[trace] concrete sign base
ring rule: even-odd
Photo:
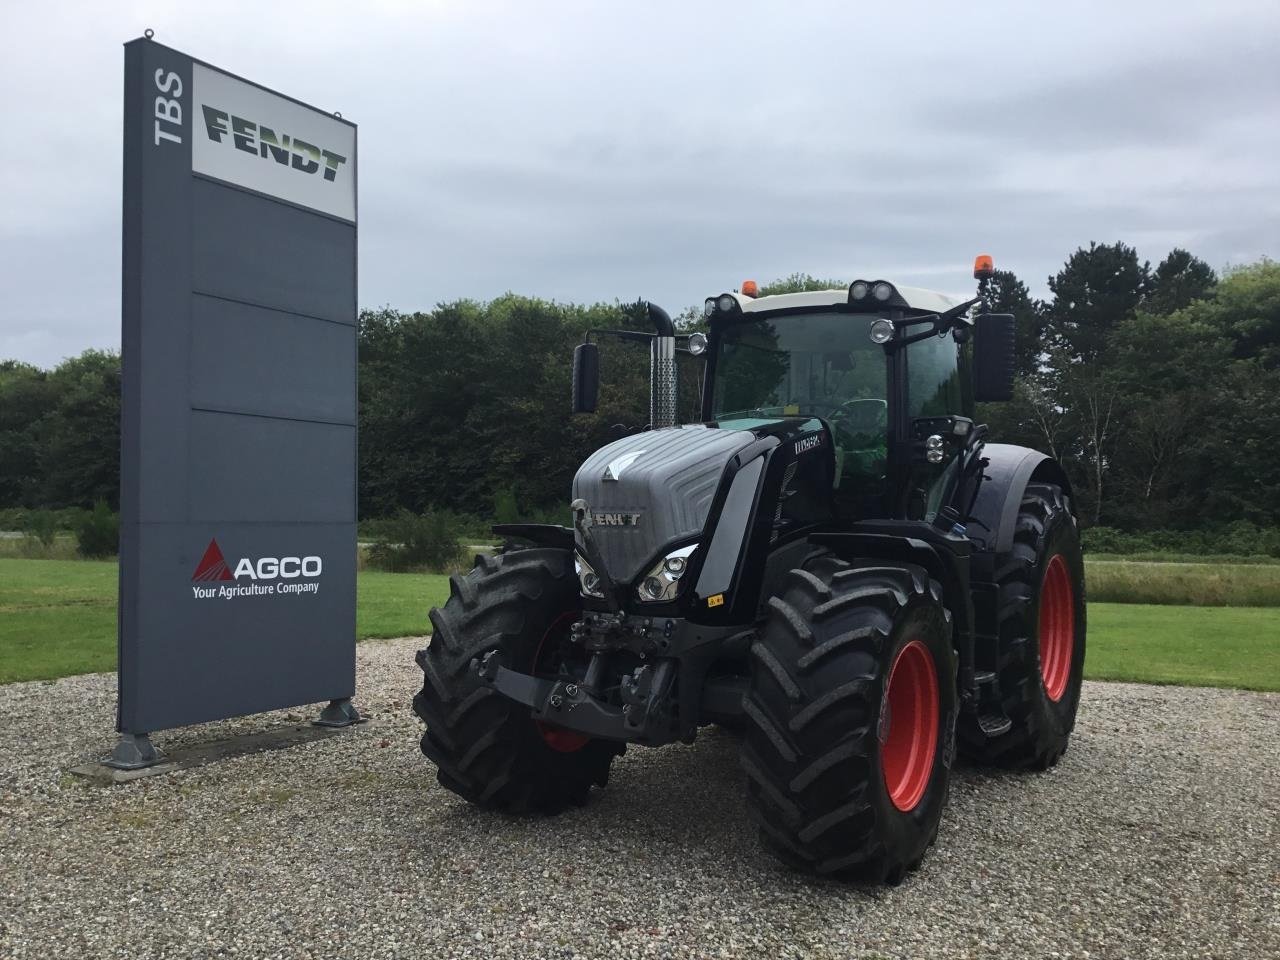
[[[100,762],[81,764],[70,768],[68,772],[102,785],[118,784],[200,766],[221,760],[265,751],[283,749],[328,738],[342,732],[338,727],[300,724],[289,724],[254,734],[227,738],[179,748],[167,754],[160,754],[155,762],[145,766],[123,769],[107,758]]]

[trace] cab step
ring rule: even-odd
[[[976,689],[978,694],[973,706],[976,722],[983,735],[989,739],[1001,736],[1011,730],[1012,722],[1005,712],[1001,700],[997,675],[991,671],[977,671],[974,676]]]

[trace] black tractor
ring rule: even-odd
[[[574,412],[595,410],[599,379],[598,335],[646,341],[651,361],[650,425],[590,455],[572,481],[572,527],[515,524],[493,528],[509,545],[451,582],[450,600],[430,612],[433,640],[417,657],[426,679],[413,707],[426,726],[421,749],[437,765],[439,783],[475,804],[504,810],[553,813],[586,800],[628,744],[689,743],[709,723],[741,732],[748,805],[768,851],[801,869],[895,883],[917,866],[936,837],[957,750],[982,764],[1045,770],[1064,754],[1076,715],[1085,651],[1085,595],[1080,544],[1069,482],[1057,461],[1030,449],[987,442],[988,427],[974,423],[975,402],[1008,400],[1012,389],[1014,318],[990,312],[985,294],[992,262],[981,256],[975,269],[980,296],[964,301],[879,280],[858,280],[845,289],[756,297],[754,284],[705,300],[706,332],[678,333],[664,310],[648,305],[655,332],[591,331],[574,354]],[[705,362],[700,423],[676,425],[677,352]]]

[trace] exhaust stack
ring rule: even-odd
[[[650,422],[652,430],[676,425],[677,415],[678,383],[675,356],[675,330],[671,319],[665,310],[651,302],[647,302],[648,316],[657,331],[651,342],[651,383]]]

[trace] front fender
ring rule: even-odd
[[[555,548],[571,551],[574,549],[574,532],[572,528],[550,524],[516,523],[492,525],[491,529],[496,536],[524,540],[532,543],[537,546]]]

